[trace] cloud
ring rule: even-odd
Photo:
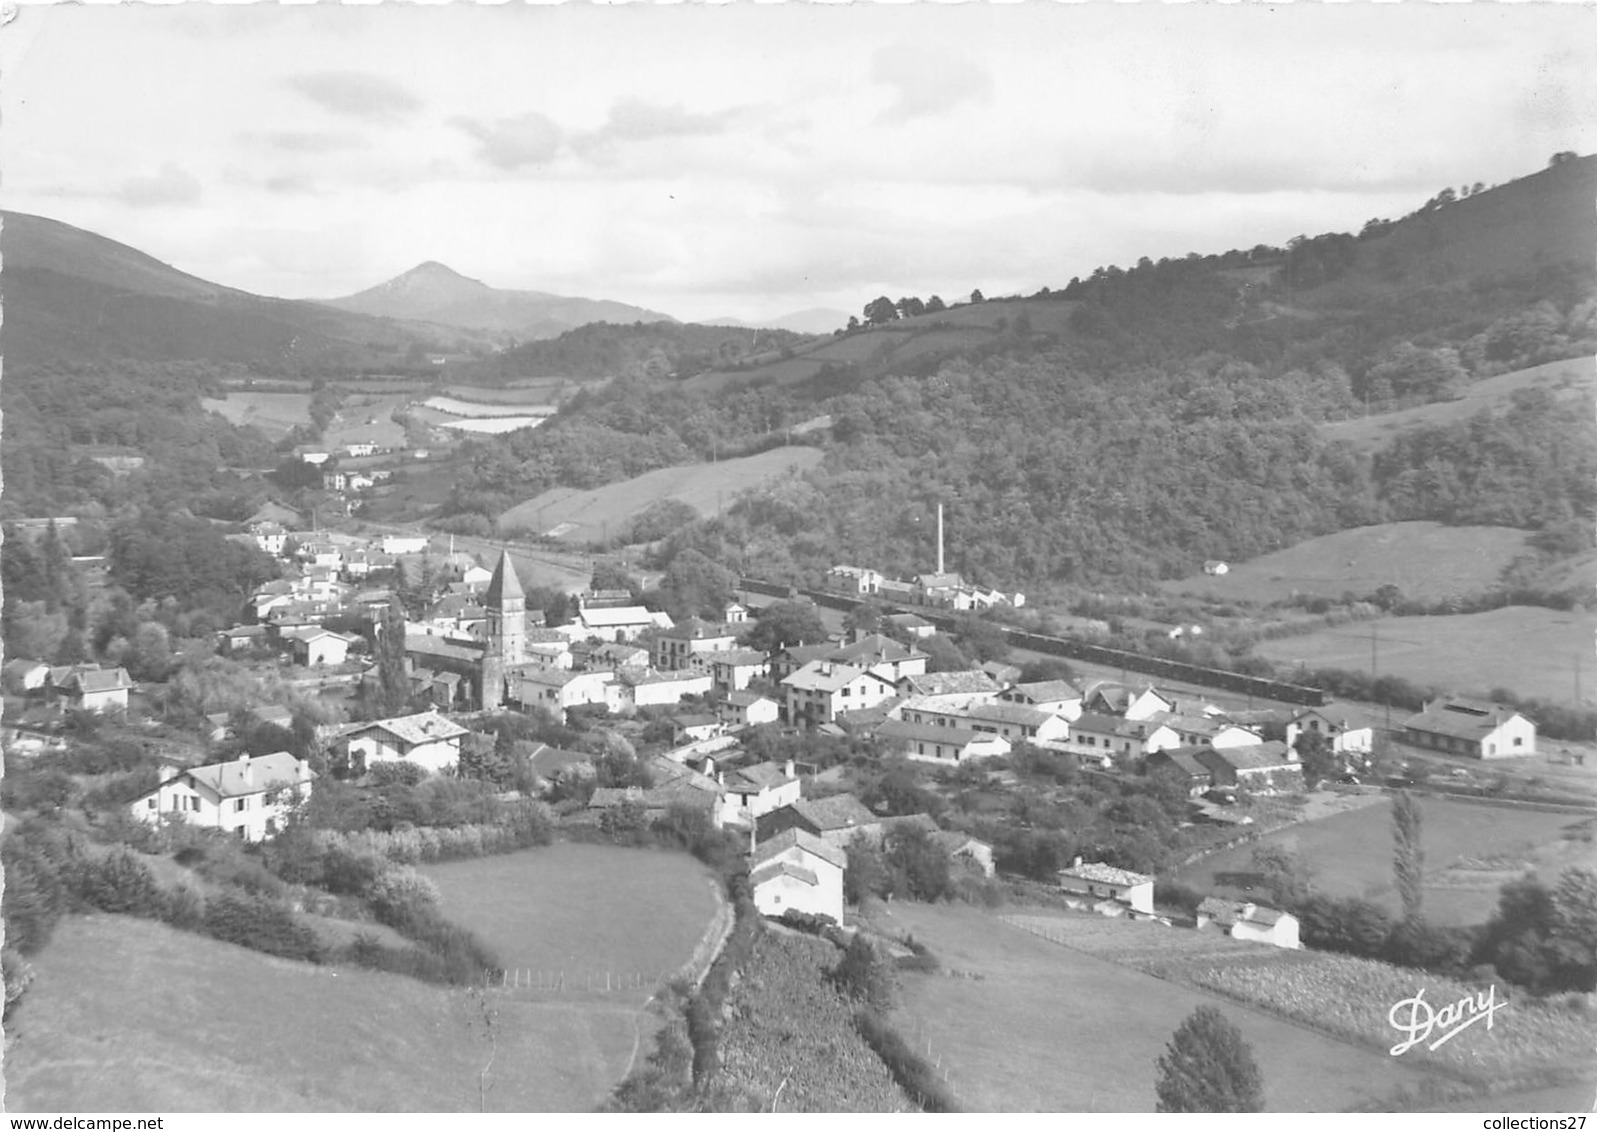
[[[194,176],[171,162],[167,162],[153,175],[132,177],[124,180],[113,196],[132,207],[156,207],[190,203],[199,199],[202,192],[200,183]]]
[[[712,136],[723,132],[736,111],[731,109],[709,113],[694,113],[678,105],[653,105],[637,99],[627,99],[616,103],[610,110],[607,122],[596,135],[619,140],[635,141],[667,137]]]
[[[967,102],[985,100],[991,97],[993,85],[990,73],[966,56],[903,42],[877,50],[872,57],[872,79],[878,83],[894,88],[898,99],[880,116],[883,122],[901,122],[917,117],[940,114]]]
[[[563,141],[563,133],[559,126],[547,116],[537,112],[529,112],[517,116],[485,122],[465,117],[452,118],[452,123],[478,141],[480,158],[500,169],[513,170],[528,165],[543,164],[553,160],[559,154]]]
[[[244,140],[251,145],[263,145],[279,152],[292,153],[321,154],[367,148],[368,142],[356,134],[307,131],[277,131],[253,132],[244,134]]]
[[[422,101],[405,86],[391,79],[369,73],[342,71],[328,71],[299,75],[285,80],[285,84],[329,112],[355,118],[372,123],[392,123],[406,119],[421,109]]]

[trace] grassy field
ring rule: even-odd
[[[961,1103],[975,1111],[1153,1112],[1156,1061],[1177,1026],[1199,1005],[1218,1005],[1251,1044],[1264,1076],[1267,1108],[1274,1111],[1338,1111],[1382,1098],[1401,1085],[1416,1087],[1431,1076],[1422,1069],[1196,990],[1188,989],[1051,942],[967,906],[896,904],[879,921],[889,930],[908,931],[931,948],[945,966],[968,976],[905,976],[905,1005],[897,1014],[901,1030],[940,1060]]]
[[[561,389],[569,383],[562,379],[550,379],[528,379],[526,383],[503,387],[489,387],[458,385],[447,386],[444,391],[447,395],[465,401],[475,403],[521,405],[535,404],[540,405],[554,403]]]
[[[366,393],[352,393],[346,398],[338,416],[324,432],[323,443],[334,449],[349,443],[373,443],[383,447],[404,447],[406,440],[405,430],[392,419],[393,411],[413,401],[412,395],[401,393],[376,394]]]
[[[479,1073],[490,1055],[483,1005],[487,1004],[499,1048],[486,1083],[486,1109],[505,1112],[590,1110],[626,1071],[639,1038],[635,1003],[532,1002],[498,994],[482,998],[396,976],[288,962],[142,920],[113,916],[68,917],[34,965],[38,977],[7,1029],[17,1040],[6,1056],[6,1106],[12,1112],[90,1111],[349,1112],[478,1111]]]
[[[587,491],[564,488],[553,489],[507,510],[499,519],[502,530],[521,528],[542,533],[564,528],[557,537],[571,542],[589,542],[620,534],[627,523],[657,501],[672,499],[688,505],[704,515],[714,515],[718,504],[729,507],[740,493],[783,475],[796,474],[819,463],[824,454],[817,448],[795,446],[775,449],[754,456],[661,469],[622,482]]]
[[[676,971],[688,961],[719,906],[712,879],[704,867],[687,854],[565,843],[513,854],[426,866],[424,870],[439,886],[444,914],[482,937],[506,966],[566,974],[568,984],[596,975],[650,976],[633,997],[640,1005],[654,990],[657,975]]]
[[[1248,561],[1230,563],[1229,573],[1221,576],[1198,574],[1161,584],[1167,592],[1195,594],[1214,598],[1266,602],[1284,600],[1296,594],[1314,594],[1337,599],[1347,592],[1364,597],[1386,584],[1394,584],[1408,597],[1432,600],[1490,590],[1513,559],[1525,551],[1528,532],[1502,527],[1451,527],[1424,520],[1356,528],[1317,538]]]
[[[1435,403],[1354,420],[1328,423],[1322,427],[1322,434],[1327,440],[1363,451],[1374,451],[1385,446],[1398,435],[1414,428],[1448,424],[1466,419],[1485,409],[1498,410],[1507,405],[1512,394],[1519,389],[1546,388],[1571,401],[1594,391],[1591,359],[1574,359],[1550,363],[1485,379],[1467,387],[1462,398],[1454,401]]]
[[[1243,1005],[1324,1030],[1377,1053],[1388,1051],[1399,1036],[1389,1023],[1388,1010],[1423,985],[1431,1002],[1450,1003],[1475,994],[1475,986],[1370,960],[1306,950],[1290,950],[1230,939],[1219,932],[1109,919],[1083,914],[1008,914],[1004,921],[1061,945],[1195,989],[1214,991]],[[1590,1051],[1597,1042],[1597,1021],[1556,1004],[1544,1006],[1526,999],[1493,1020],[1491,1027],[1435,1049],[1415,1048],[1402,1055],[1404,1063],[1434,1070],[1473,1085],[1506,1089],[1545,1084],[1551,1079],[1591,1075]]]
[[[1508,607],[1481,613],[1449,616],[1390,618],[1261,642],[1254,651],[1265,659],[1289,665],[1326,666],[1368,671],[1371,663],[1371,632],[1376,633],[1376,662],[1379,672],[1460,692],[1487,692],[1501,686],[1523,695],[1574,704],[1578,664],[1582,673],[1580,703],[1597,704],[1597,663],[1593,663],[1592,644],[1597,618],[1581,611],[1565,612],[1539,607]]]
[[[1428,919],[1441,924],[1483,923],[1497,904],[1497,888],[1506,880],[1543,860],[1551,864],[1597,863],[1591,843],[1564,841],[1564,833],[1590,820],[1568,815],[1427,797],[1421,800],[1426,874],[1424,909]],[[1314,887],[1335,896],[1357,896],[1375,900],[1395,913],[1399,908],[1392,880],[1392,826],[1389,800],[1271,833],[1264,841],[1294,846],[1312,867]],[[1248,872],[1252,847],[1245,845],[1198,861],[1181,870],[1177,879],[1207,890],[1242,896],[1241,890],[1219,885],[1216,874]],[[1468,866],[1483,862],[1502,867],[1475,869]]]
[[[229,392],[225,399],[204,399],[201,403],[203,409],[218,413],[235,425],[253,425],[270,437],[277,438],[287,435],[295,426],[309,422],[310,395],[295,393],[262,393],[237,390]]]
[[[469,401],[445,396],[431,396],[422,403],[427,407],[455,416],[468,417],[524,416],[535,412],[539,415],[548,415],[553,412],[553,406],[532,402],[509,399],[500,401],[480,400]]]

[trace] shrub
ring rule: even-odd
[[[125,849],[111,852],[83,869],[80,894],[86,902],[103,911],[135,915],[147,918],[163,918],[165,909],[164,895],[148,867]]]
[[[862,1037],[882,1061],[902,1089],[926,1112],[952,1113],[961,1111],[957,1102],[930,1066],[883,1017],[869,1009],[861,1008],[854,1016],[855,1026]]]
[[[318,963],[324,959],[324,949],[314,932],[299,922],[285,906],[269,897],[224,894],[207,901],[204,912],[203,927],[206,933],[216,939],[281,957]]]
[[[192,931],[199,931],[203,928],[205,909],[205,902],[197,891],[186,886],[179,886],[166,893],[163,919],[169,925],[179,930]]]
[[[897,989],[894,967],[883,953],[861,933],[857,933],[848,946],[832,975],[834,982],[843,993],[879,1011],[891,1010],[896,997]]]
[[[379,917],[386,922],[392,919],[401,918],[412,909],[436,909],[439,895],[436,884],[411,866],[389,866],[374,881],[366,893]]]
[[[371,765],[368,770],[368,775],[373,785],[380,787],[398,786],[413,787],[418,785],[427,777],[428,771],[416,763],[384,760]]]

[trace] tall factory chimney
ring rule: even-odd
[[[945,571],[944,546],[944,522],[943,505],[940,501],[938,505],[937,518],[937,567],[936,572],[940,577]]]

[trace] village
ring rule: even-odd
[[[912,609],[975,610],[1025,599],[975,587],[942,568],[904,583],[859,566],[837,565],[825,578],[828,591],[892,603],[878,624],[817,642],[748,646],[762,610],[732,600],[714,622],[692,617],[678,624],[623,590],[573,594],[569,622],[550,626],[544,610],[531,610],[508,550],[490,567],[462,552],[433,559],[426,536],[355,537],[290,527],[294,513],[268,505],[242,536],[281,561],[284,575],[253,594],[241,623],[217,633],[217,654],[285,676],[291,687],[349,697],[377,686],[385,633],[403,633],[402,663],[410,704],[421,711],[317,727],[321,769],[285,750],[207,761],[202,754],[162,759],[157,786],[127,806],[130,816],[145,823],[184,821],[256,843],[276,836],[308,800],[321,773],[353,782],[461,774],[464,755],[495,748],[494,719],[506,711],[565,725],[576,720],[603,740],[576,751],[540,742],[524,745],[531,794],[552,800],[568,828],[647,825],[677,808],[692,811],[747,844],[755,904],[769,917],[793,911],[846,923],[844,874],[851,842],[880,847],[897,834],[922,836],[958,870],[983,879],[996,875],[994,845],[928,813],[887,813],[864,804],[847,764],[813,755],[818,748],[866,753],[870,764],[910,766],[923,781],[1020,788],[1011,761],[1042,757],[1133,791],[1158,785],[1186,797],[1185,823],[1247,832],[1252,801],[1303,793],[1305,750],[1321,760],[1318,778],[1355,789],[1373,770],[1374,729],[1336,705],[1237,710],[1148,683],[1025,678],[1021,667],[996,661],[957,671],[937,671],[921,644],[937,629]],[[23,720],[61,720],[73,713],[127,714],[138,690],[125,669],[20,660],[5,665],[7,689],[24,702]],[[1411,745],[1483,760],[1535,752],[1536,725],[1518,712],[1486,702],[1454,699],[1432,704],[1402,725]],[[1171,924],[1173,909],[1154,905],[1154,875],[1078,856],[1047,885],[1066,907]],[[1290,948],[1299,947],[1297,921],[1289,912],[1235,894],[1206,897],[1184,922]],[[626,786],[595,785],[596,763],[608,743],[636,753],[643,774]],[[372,587],[373,579],[420,577],[420,613],[402,615],[394,585]],[[255,723],[292,727],[287,708],[263,704],[251,709]],[[224,712],[209,718],[208,742],[223,743],[241,723]],[[781,743],[786,757],[761,756]]]

